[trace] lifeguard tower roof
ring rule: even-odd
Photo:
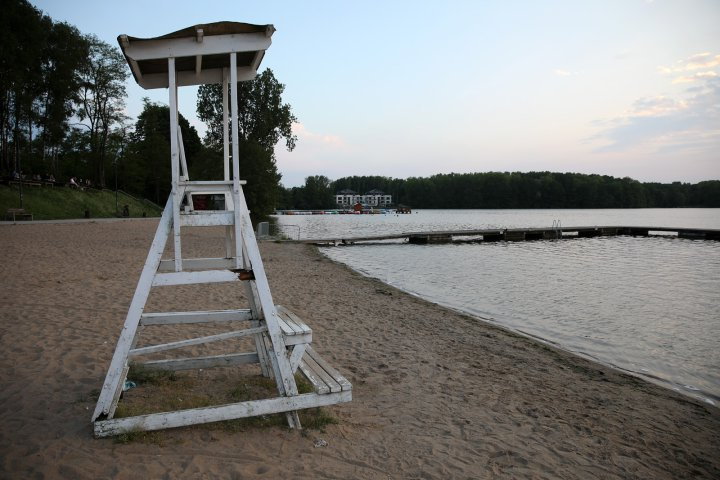
[[[150,38],[140,38],[123,35],[118,35],[118,41],[137,83],[145,89],[168,88],[168,58],[175,58],[175,66],[177,74],[177,86],[219,83],[223,82],[223,70],[230,67],[229,53],[235,52],[237,56],[237,81],[253,79],[262,60],[266,49],[271,45],[271,38],[275,30],[274,25],[259,25],[226,21],[195,25],[161,36]]]

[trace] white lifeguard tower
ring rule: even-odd
[[[239,160],[237,82],[254,78],[275,30],[272,25],[256,25],[232,22],[219,22],[190,27],[156,38],[137,38],[121,35],[118,40],[137,83],[145,89],[169,88],[172,187],[133,298],[92,418],[95,436],[101,437],[136,431],[154,430],[254,416],[286,412],[290,428],[301,428],[297,410],[351,401],[352,385],[311,348],[312,332],[295,314],[274,304],[243,193]],[[271,398],[214,406],[120,418],[113,418],[132,361],[148,368],[175,370],[201,369],[257,363],[261,374],[275,379],[278,395]],[[177,88],[201,84],[223,84],[224,179],[212,181],[190,180],[178,120]],[[229,310],[144,312],[152,288],[218,282],[240,282],[243,286],[248,305]],[[142,328],[149,325],[216,324],[235,325],[243,321],[243,328],[206,336],[160,344],[137,346]],[[225,226],[225,256],[220,258],[185,258],[182,248],[182,229],[207,226]],[[254,338],[254,351],[201,357],[169,358],[142,362],[143,356],[241,337]],[[193,208],[193,195],[212,195],[225,197],[223,210],[197,210]],[[294,375],[299,369],[313,386],[314,392],[299,395]],[[173,234],[173,259],[162,259],[167,240]]]

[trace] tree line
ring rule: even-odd
[[[89,180],[98,188],[118,188],[163,204],[171,187],[169,107],[144,99],[144,109],[135,122],[123,114],[129,70],[120,49],[63,22],[56,22],[25,0],[3,0],[0,35],[0,177],[8,179],[16,175],[53,177],[62,183],[73,177]],[[247,203],[255,219],[273,212],[281,192],[280,177],[275,164],[274,146],[284,138],[288,150],[293,150],[297,138],[292,132],[292,125],[296,120],[289,105],[282,102],[284,87],[268,68],[252,81],[238,83],[240,166],[242,178],[248,181],[245,191]],[[220,85],[204,85],[199,88],[196,108],[199,118],[209,126],[206,136],[201,140],[196,129],[181,114],[179,122],[191,177],[218,181],[223,178],[222,115],[222,91]]]
[[[70,166],[63,164],[63,153],[69,150],[85,152],[81,172],[74,173],[91,179],[102,185],[105,181],[105,167],[116,130],[127,120],[124,115],[125,79],[129,76],[120,51],[92,35],[84,35],[75,27],[63,22],[55,22],[24,0],[8,0],[3,2],[0,39],[0,169],[6,176],[9,172],[62,175]]]
[[[380,176],[351,176],[332,181],[323,176],[309,176],[303,186],[287,189],[283,192],[281,208],[312,209],[333,208],[335,193],[348,188],[361,194],[376,188],[391,195],[395,204],[402,204],[417,208],[441,209],[486,208],[661,208],[684,207],[720,207],[720,180],[703,181],[695,184],[676,182],[667,184],[651,182],[642,183],[629,177],[617,178],[613,176],[546,172],[499,172],[438,174],[428,177],[412,177],[403,179]]]

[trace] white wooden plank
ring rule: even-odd
[[[304,331],[295,326],[295,329],[286,321],[286,317],[284,317],[280,314],[278,314],[278,324],[282,332],[284,339],[285,346],[289,346],[303,344],[307,344],[312,342],[312,334],[309,329]]]
[[[312,341],[312,334],[300,334],[298,335],[292,335],[284,336],[284,342],[286,346],[291,346],[303,344],[310,344]]]
[[[202,344],[253,335],[259,333],[266,332],[266,326],[251,328],[207,336],[149,346],[136,348],[129,351],[128,356],[131,357],[175,349],[189,346]]]
[[[231,354],[211,356],[170,359],[150,361],[140,363],[143,367],[152,369],[178,371],[183,370],[233,366],[244,364],[252,364],[260,362],[257,353],[238,353]]]
[[[343,376],[325,360],[309,345],[306,351],[307,355],[311,358],[341,386],[343,390],[351,390],[352,386],[348,380]]]
[[[168,63],[168,83],[170,126],[171,160],[171,190],[175,207],[173,210],[173,223],[174,249],[175,271],[182,271],[181,252],[181,236],[180,209],[182,199],[182,195],[178,184],[179,180],[179,166],[178,125],[177,86],[176,81],[175,58],[171,57],[167,59]]]
[[[155,277],[152,284],[154,286],[167,286],[193,284],[206,283],[236,282],[239,281],[238,274],[228,270],[210,270],[208,271],[182,272],[158,273]]]
[[[291,367],[293,372],[296,372],[300,363],[302,359],[308,344],[299,344],[292,347],[292,350],[289,358]]]
[[[233,51],[230,55],[230,98],[231,102],[230,117],[230,124],[233,130],[230,136],[232,152],[232,160],[233,202],[234,208],[233,210],[235,230],[235,238],[236,268],[246,267],[241,261],[241,252],[243,252],[243,238],[239,233],[241,228],[245,228],[240,223],[241,216],[239,196],[243,195],[240,184],[239,157],[239,142],[238,109],[237,78],[236,74],[237,54]]]
[[[226,226],[225,231],[225,247],[226,257],[232,261],[234,267],[237,265],[237,260],[233,258],[233,250],[232,252],[233,244],[233,226]],[[227,194],[225,198],[226,204],[226,208],[228,208],[227,205],[228,197]]]
[[[261,371],[263,376],[267,378],[272,377],[272,365],[271,367],[267,348],[266,339],[264,334],[259,334],[254,337],[257,352],[259,356]],[[258,326],[262,324],[261,320],[262,316],[255,299],[257,298],[257,291],[253,282],[243,282],[243,286],[245,287],[245,295],[248,300],[254,319],[251,323],[252,326]]]
[[[284,336],[285,345],[287,346],[303,344],[308,344],[312,342],[312,330],[295,315],[283,306],[277,305],[276,307],[278,315],[278,323]]]
[[[119,383],[124,380],[122,372],[127,360],[127,355],[137,331],[141,314],[149,295],[153,279],[161,259],[171,228],[173,205],[173,198],[171,194],[167,202],[159,223],[132,300],[112,359],[92,417],[93,422],[101,415],[108,415]]]
[[[264,334],[259,334],[254,337],[256,348],[258,354],[261,371],[263,376],[268,378],[272,377],[272,369],[269,363],[269,358]]]
[[[143,75],[136,60],[128,59],[128,63],[135,76],[138,80],[138,81],[142,81],[143,77]]]
[[[184,213],[180,215],[180,224],[182,227],[187,226],[193,227],[206,226],[225,226],[234,224],[234,216],[232,212],[220,211],[200,211],[196,210],[191,213]]]
[[[303,358],[302,362],[303,361],[307,367],[314,371],[315,375],[320,378],[329,388],[332,393],[342,391],[342,387],[323,367],[319,365],[313,357],[307,355],[309,347],[306,350],[306,354]]]
[[[296,330],[300,333],[311,333],[311,328],[301,320],[298,316],[288,309],[282,306],[276,306],[278,313],[284,314],[288,323],[292,322]]]
[[[302,334],[304,330],[301,326],[297,324],[287,312],[282,310],[276,306],[278,315],[278,319],[282,329],[285,325],[283,332],[287,335],[291,335]]]
[[[221,83],[222,79],[222,69],[218,68],[216,69],[204,69],[198,75],[193,71],[181,71],[176,73],[176,85],[180,87],[204,84],[210,84]],[[168,75],[164,73],[147,73],[138,79],[138,84],[142,87],[146,89],[168,88]],[[256,76],[257,72],[250,67],[237,67],[237,74],[238,81],[246,81],[253,80]]]
[[[293,396],[243,402],[219,406],[184,410],[174,412],[153,414],[94,422],[94,435],[99,438],[137,431],[150,431],[220,421],[284,412],[308,408],[318,407],[352,401],[351,392],[340,392],[336,394],[320,395],[311,393]]]
[[[230,181],[230,171],[229,164],[230,160],[229,139],[228,95],[229,71],[227,68],[223,68],[221,81],[222,87],[223,117],[223,163],[224,175],[223,177],[225,181]]]
[[[112,418],[117,408],[118,402],[120,398],[129,369],[129,365],[126,363],[123,369],[120,377],[120,381],[118,382],[111,406],[109,407],[108,417]]]
[[[232,185],[232,181],[228,180],[195,180],[191,181],[182,181],[178,184],[188,187],[189,191],[197,192],[202,191],[202,187],[219,187],[228,186]],[[240,180],[240,185],[244,185],[248,182],[245,180]]]
[[[124,50],[126,56],[136,61],[174,57],[183,57],[203,55],[225,54],[231,52],[247,52],[265,50],[271,46],[271,38],[261,33],[242,33],[222,35],[204,36],[201,45],[193,37],[165,39],[144,40],[140,42],[129,41]]]
[[[182,129],[178,127],[178,145],[180,157],[181,165],[181,174],[178,180],[185,181],[189,181],[189,174],[187,166],[187,160],[185,155],[183,139],[182,134]]]
[[[265,50],[258,50],[256,53],[251,65],[251,68],[257,71],[258,68],[263,59],[265,54]]]
[[[278,313],[278,323],[284,335],[289,336],[300,334],[301,330],[295,326],[294,322],[289,322],[286,316],[279,312]]]
[[[140,325],[146,326],[153,325],[187,324],[240,321],[248,321],[252,319],[253,315],[250,309],[232,309],[230,310],[196,311],[178,312],[167,312],[145,313],[141,316]]]
[[[183,261],[183,271],[194,270],[207,270],[230,269],[234,268],[234,259],[230,258],[205,258],[189,259],[185,258]],[[161,260],[158,270],[159,273],[174,272],[174,260]]]
[[[330,393],[330,388],[320,375],[307,363],[302,359],[299,364],[299,368],[303,374],[313,386],[314,389],[317,394],[324,395]]]

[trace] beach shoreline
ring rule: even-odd
[[[624,368],[602,360],[580,350],[573,350],[551,340],[520,329],[504,323],[500,320],[491,317],[487,317],[462,309],[451,304],[425,297],[421,294],[392,284],[370,274],[362,271],[340,261],[336,261],[323,250],[330,248],[343,248],[341,247],[317,247],[320,255],[367,278],[378,281],[404,294],[409,295],[458,314],[468,316],[493,328],[497,328],[512,334],[517,334],[550,347],[586,360],[612,369],[620,373],[628,374],[698,402],[716,408],[720,408],[709,392],[686,390],[682,390],[676,387],[674,383],[666,379],[653,376],[642,372]]]
[[[137,442],[122,444],[92,438],[89,416],[94,405],[90,392],[100,388],[157,223],[142,221],[0,225],[0,242],[6,249],[0,295],[5,310],[0,323],[0,345],[5,353],[0,369],[3,388],[0,399],[0,477],[97,478],[159,477],[190,478],[450,478],[720,478],[720,411],[691,398],[463,313],[424,300],[355,271],[322,255],[314,246],[261,241],[261,251],[275,302],[291,309],[313,329],[313,346],[353,383],[353,402],[328,408],[340,422],[321,432],[307,430],[305,435],[279,427],[236,433],[198,427],[163,431],[160,444]],[[222,307],[235,295],[236,285],[205,292],[200,302],[184,299],[180,302],[187,310]],[[187,237],[188,249],[199,254],[222,241],[217,229],[201,229]],[[160,309],[178,300],[176,295],[165,291],[152,298],[149,307]],[[328,447],[314,448],[314,439],[326,440]]]

